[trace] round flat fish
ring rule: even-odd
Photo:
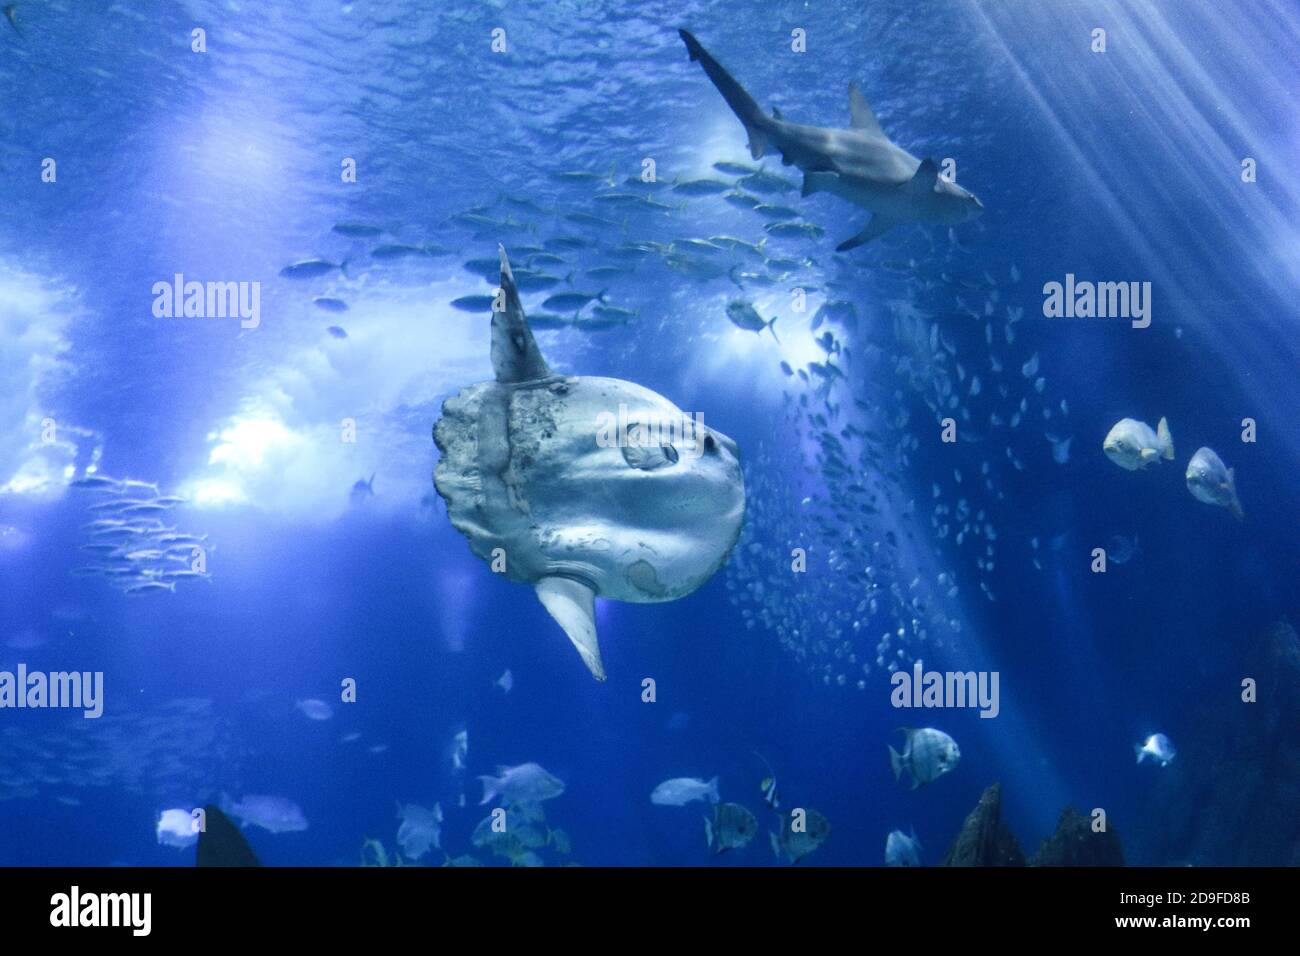
[[[564,630],[597,680],[605,680],[593,617],[595,596],[635,603],[671,602],[696,590],[724,564],[740,533],[746,501],[736,443],[653,391],[621,379],[554,375],[542,357],[525,318],[505,252],[501,249],[501,282],[506,308],[492,313],[491,355],[497,380],[467,387],[446,401],[433,435],[441,456],[433,478],[454,526],[467,538],[473,551],[511,580],[533,585],[540,600]]]

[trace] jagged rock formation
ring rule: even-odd
[[[237,826],[216,805],[207,805],[205,809],[205,830],[200,833],[197,845],[196,865],[200,867],[247,867],[261,865]]]
[[[995,783],[985,790],[973,811],[968,815],[958,836],[942,862],[941,866],[1025,866],[1026,860],[1014,836],[1001,820],[1001,797],[1000,784]]]
[[[1190,720],[1193,733],[1182,732],[1177,759],[1167,767],[1154,788],[1144,818],[1152,824],[1140,834],[1140,861],[1155,865],[1300,866],[1300,730],[1300,637],[1289,623],[1280,620],[1247,646],[1240,666],[1210,689],[1210,700]],[[1241,679],[1249,677],[1257,682],[1257,702],[1242,702]]]
[[[1030,866],[1124,866],[1124,859],[1118,835],[1109,828],[1104,832],[1093,832],[1090,819],[1068,805],[1062,812],[1055,832],[1045,841],[1030,861]]]

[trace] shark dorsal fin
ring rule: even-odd
[[[926,157],[920,164],[912,179],[908,182],[906,187],[909,192],[920,195],[927,194],[934,191],[938,175],[938,168],[932,159]]]
[[[777,107],[773,106],[772,109],[772,117],[778,120],[783,120],[783,115]]]
[[[496,380],[501,383],[515,383],[532,381],[548,377],[552,373],[540,352],[527,322],[504,247],[499,245],[501,268],[500,290],[502,309],[498,310],[495,302],[492,315],[491,358]]]
[[[884,135],[883,131],[868,102],[858,87],[856,83],[851,82],[848,90],[849,96],[850,122],[851,128],[877,134]]]

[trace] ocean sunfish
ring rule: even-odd
[[[739,535],[746,503],[736,443],[653,391],[621,379],[569,376],[553,372],[541,354],[525,316],[505,251],[501,248],[500,306],[492,312],[491,355],[496,380],[470,386],[446,400],[432,434],[440,455],[433,479],[454,527],[467,537],[472,551],[511,580],[531,584],[542,604],[563,629],[596,679],[605,681],[594,617],[594,597],[637,603],[670,602],[694,592],[724,564]]]

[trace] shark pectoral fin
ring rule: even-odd
[[[867,100],[860,90],[855,82],[851,82],[848,89],[851,128],[884,136],[883,131]]]
[[[928,158],[922,161],[913,177],[905,186],[908,192],[917,195],[926,195],[934,191],[937,180],[938,168],[932,159]]]
[[[873,215],[869,224],[859,233],[841,243],[836,247],[836,251],[841,252],[853,249],[880,236],[899,223],[895,220],[889,219],[877,213]]]
[[[491,325],[491,358],[497,382],[513,383],[537,380],[549,376],[551,372],[540,352],[527,322],[504,246],[499,246],[501,270],[500,281],[500,310],[494,302]]]
[[[587,585],[571,578],[548,576],[536,581],[535,588],[538,598],[557,623],[562,627],[596,680],[604,682],[607,678],[601,660],[594,617],[594,591]]]

